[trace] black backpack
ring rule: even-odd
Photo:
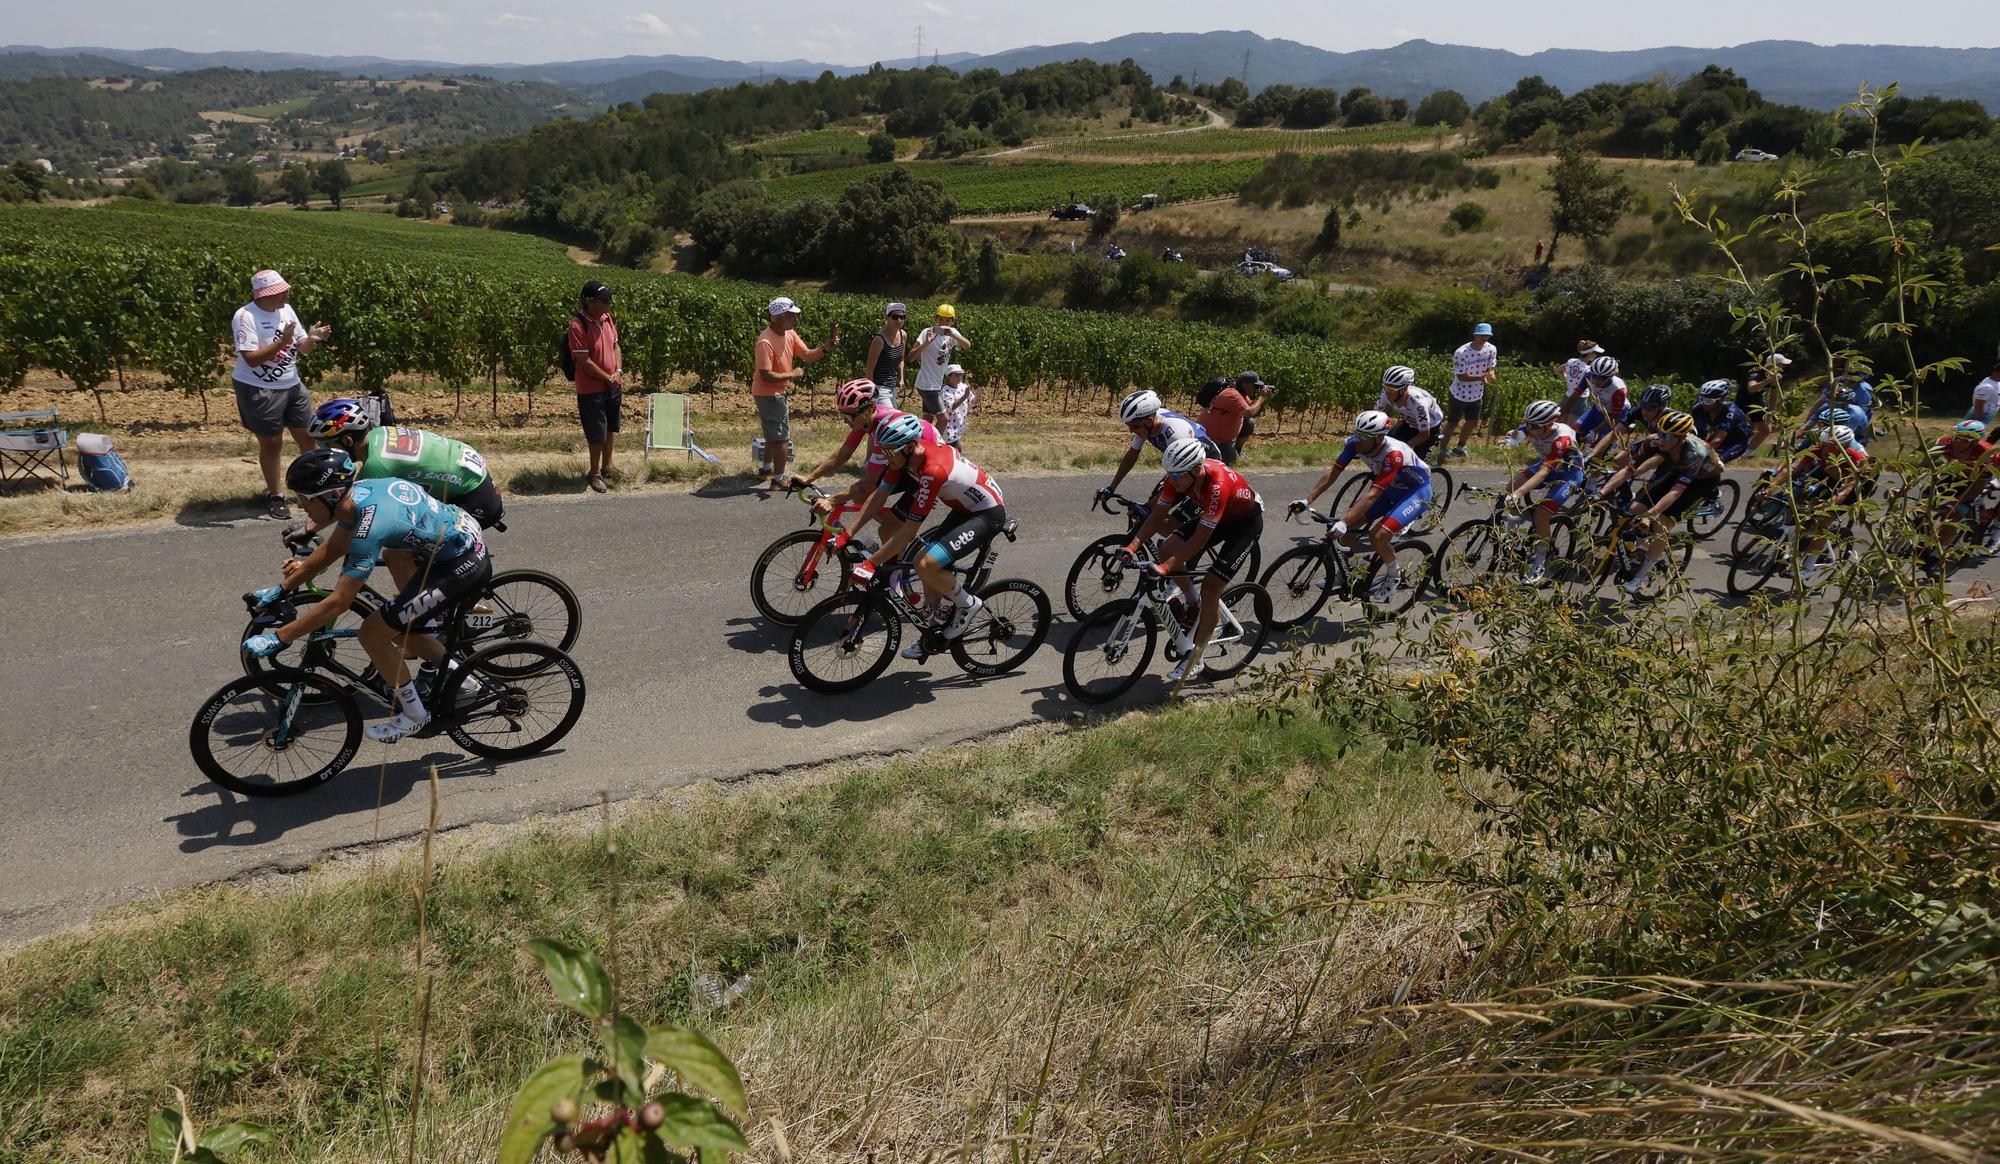
[[[1212,379],[1195,394],[1196,403],[1205,408],[1209,406],[1219,394],[1230,386],[1231,382],[1227,377],[1218,376]]]
[[[568,327],[566,324],[562,337],[559,342],[558,364],[566,380],[573,383],[576,378],[576,366],[575,357],[568,339]],[[573,315],[571,322],[581,321],[588,323],[581,311]]]

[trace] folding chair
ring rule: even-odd
[[[67,490],[68,470],[64,450],[68,442],[67,430],[58,427],[0,430],[0,482],[26,481],[44,478],[52,479],[63,492]],[[52,408],[23,412],[0,413],[0,425],[52,420],[58,416],[58,410]]]
[[[643,458],[649,461],[651,450],[685,451],[691,458],[696,455],[719,467],[723,463],[695,443],[690,423],[690,398],[683,394],[649,393]]]

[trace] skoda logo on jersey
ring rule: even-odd
[[[414,507],[422,504],[427,495],[421,488],[405,480],[395,479],[388,484],[386,491],[389,497],[401,504]]]

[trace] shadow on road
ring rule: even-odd
[[[275,841],[294,828],[342,816],[374,811],[379,787],[382,806],[398,804],[427,781],[430,765],[437,764],[441,781],[497,774],[494,764],[450,751],[436,751],[383,765],[354,765],[318,788],[292,796],[276,798],[243,797],[208,782],[195,785],[182,794],[185,799],[215,798],[210,802],[166,818],[182,836],[180,851],[194,853],[221,846],[248,847]],[[544,755],[560,755],[559,748]]]
[[[227,528],[245,520],[264,518],[275,531],[285,523],[264,517],[262,502],[247,500],[241,501],[194,500],[184,503],[176,513],[174,519],[175,524],[190,528]]]
[[[759,616],[730,619],[726,624],[725,643],[731,649],[742,653],[784,655],[788,651],[792,633],[791,628],[776,625]]]

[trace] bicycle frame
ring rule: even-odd
[[[1195,645],[1191,632],[1181,627],[1170,606],[1170,597],[1178,589],[1168,584],[1178,577],[1195,583],[1204,576],[1204,572],[1187,572],[1168,576],[1149,575],[1140,581],[1140,593],[1131,611],[1116,624],[1111,642],[1117,643],[1113,658],[1122,658],[1141,618],[1151,609],[1161,624],[1173,630],[1173,654],[1178,655],[1192,650]],[[1217,622],[1205,647],[1211,648],[1241,641],[1245,630],[1226,604],[1217,604]]]

